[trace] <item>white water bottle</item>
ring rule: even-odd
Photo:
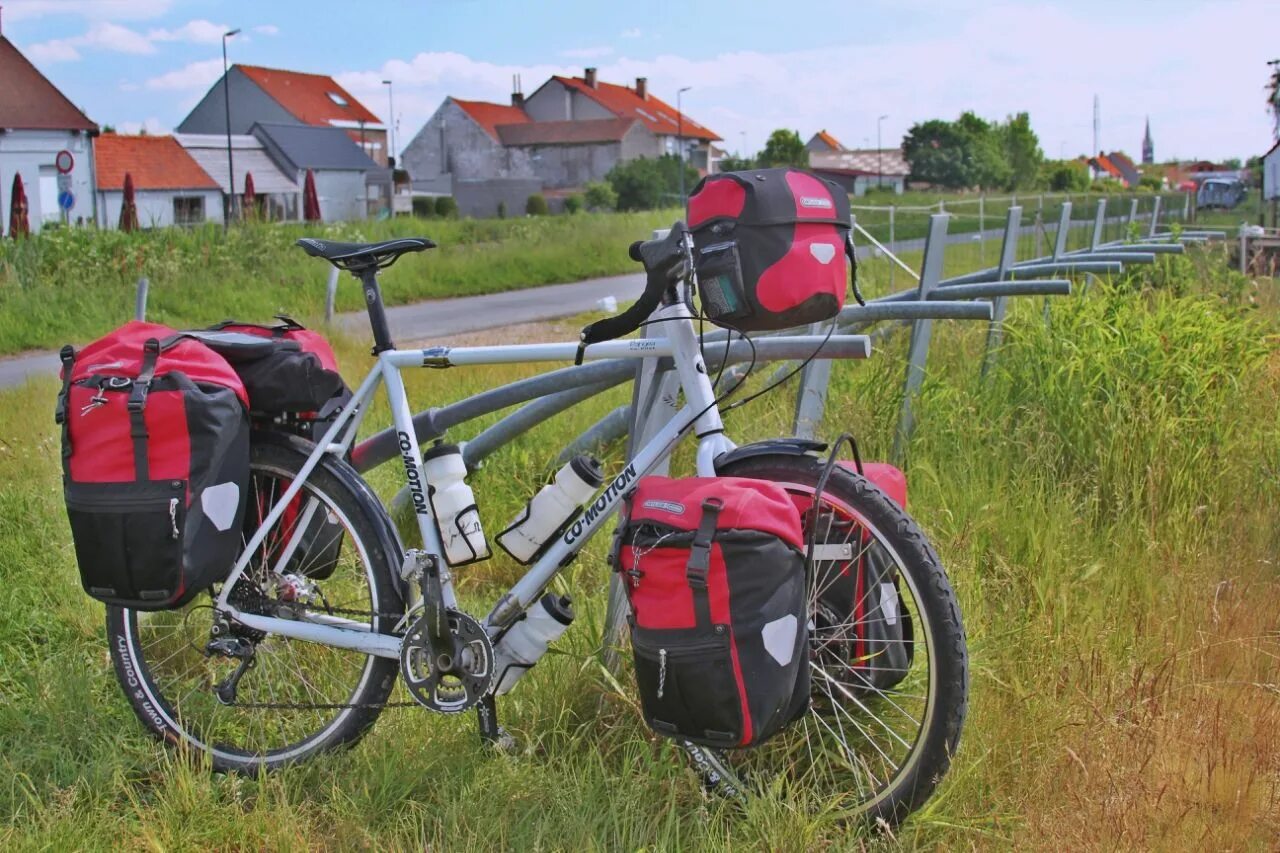
[[[496,695],[503,695],[510,691],[514,685],[546,652],[550,644],[561,636],[573,620],[572,602],[569,596],[557,596],[548,592],[526,612],[523,619],[510,628],[498,641],[494,650],[497,678]]]
[[[498,544],[522,564],[528,564],[563,524],[572,517],[603,483],[603,472],[599,461],[589,455],[580,455],[574,458],[559,471],[552,482],[545,486],[530,500],[521,514],[496,537]]]
[[[456,445],[438,442],[423,454],[425,476],[429,487],[432,508],[443,545],[447,562],[455,567],[488,558],[490,554],[472,490],[465,482],[467,471],[461,452]]]

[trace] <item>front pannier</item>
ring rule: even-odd
[[[632,608],[631,627],[637,681],[646,723],[659,734],[713,747],[749,747],[763,742],[807,710],[809,693],[808,632],[803,534],[798,510],[783,487],[766,481],[737,478],[672,479],[647,476],[626,501],[626,518],[620,528],[614,565],[622,574]]]
[[[838,185],[801,170],[780,168],[718,174],[703,178],[688,200],[688,222],[696,248],[695,265],[703,312],[713,322],[745,333],[783,329],[831,319],[842,309],[849,280],[851,213],[847,195]]]
[[[162,325],[132,322],[76,352],[70,346],[62,348],[63,382],[55,418],[62,427],[64,494],[83,586],[88,594],[106,603],[142,610],[175,609],[228,574],[239,552],[244,499],[249,473],[249,429],[243,385],[226,361],[202,344]]]

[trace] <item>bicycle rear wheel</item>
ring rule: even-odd
[[[707,785],[735,795],[781,782],[791,800],[810,801],[814,808],[896,824],[931,795],[957,748],[967,707],[967,648],[957,603],[936,553],[911,518],[867,479],[838,467],[832,471],[822,495],[820,512],[811,511],[824,461],[812,456],[769,455],[744,459],[719,472],[723,475],[770,480],[786,487],[809,526],[818,525],[817,542],[851,544],[854,560],[816,560],[809,590],[811,622],[810,659],[813,698],[809,712],[771,740],[752,749],[720,751],[686,745]],[[836,590],[836,580],[860,559],[878,560],[883,577],[896,578],[896,600],[907,664],[890,687],[868,677],[867,660],[856,651],[860,625],[877,614],[867,591],[856,607]]]
[[[254,631],[237,624],[217,624],[211,603],[219,592],[219,584],[178,611],[144,612],[108,606],[106,623],[109,646],[118,681],[144,727],[168,743],[208,754],[216,771],[244,771],[275,768],[357,741],[377,718],[395,683],[397,661]],[[310,475],[297,502],[265,540],[231,594],[237,607],[250,612],[304,619],[319,614],[348,621],[381,633],[393,629],[405,605],[390,573],[399,556],[374,496],[341,461],[327,457]],[[298,439],[254,436],[244,532],[245,542],[305,462],[310,445]],[[322,559],[324,580],[315,580],[315,592],[302,598],[276,581],[273,568],[299,527],[309,532],[304,547],[294,551],[286,571],[305,578]],[[217,641],[252,658],[237,681],[233,675],[245,658],[211,650]]]

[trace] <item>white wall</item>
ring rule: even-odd
[[[0,227],[7,232],[12,185],[15,172],[21,174],[27,196],[29,220],[33,231],[37,231],[45,220],[60,221],[61,213],[56,204],[57,198],[55,156],[62,149],[70,150],[74,158],[71,191],[75,197],[75,205],[68,216],[73,224],[80,218],[89,223],[94,222],[92,140],[87,134],[58,131],[11,130],[0,134]]]
[[[315,171],[316,188],[323,222],[358,220],[367,218],[365,179],[364,173],[359,171]],[[298,186],[304,186],[305,178],[305,170],[298,177]]]
[[[221,224],[223,209],[222,195],[219,190],[191,190],[136,191],[135,197],[138,213],[138,221],[141,229],[174,225],[174,210],[173,201],[175,197],[200,196],[204,198],[205,222]],[[103,227],[114,229],[118,227],[123,198],[123,191],[106,191],[98,193],[99,212],[103,215]]]
[[[1280,147],[1263,160],[1263,198],[1268,200],[1280,197]]]

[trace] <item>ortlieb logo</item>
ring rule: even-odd
[[[831,209],[833,206],[831,199],[822,197],[803,197],[800,198],[801,206],[807,208],[816,208]]]
[[[652,509],[666,512],[678,515],[683,515],[685,511],[684,505],[676,502],[654,499],[650,499],[643,502],[643,507],[647,509]]]

